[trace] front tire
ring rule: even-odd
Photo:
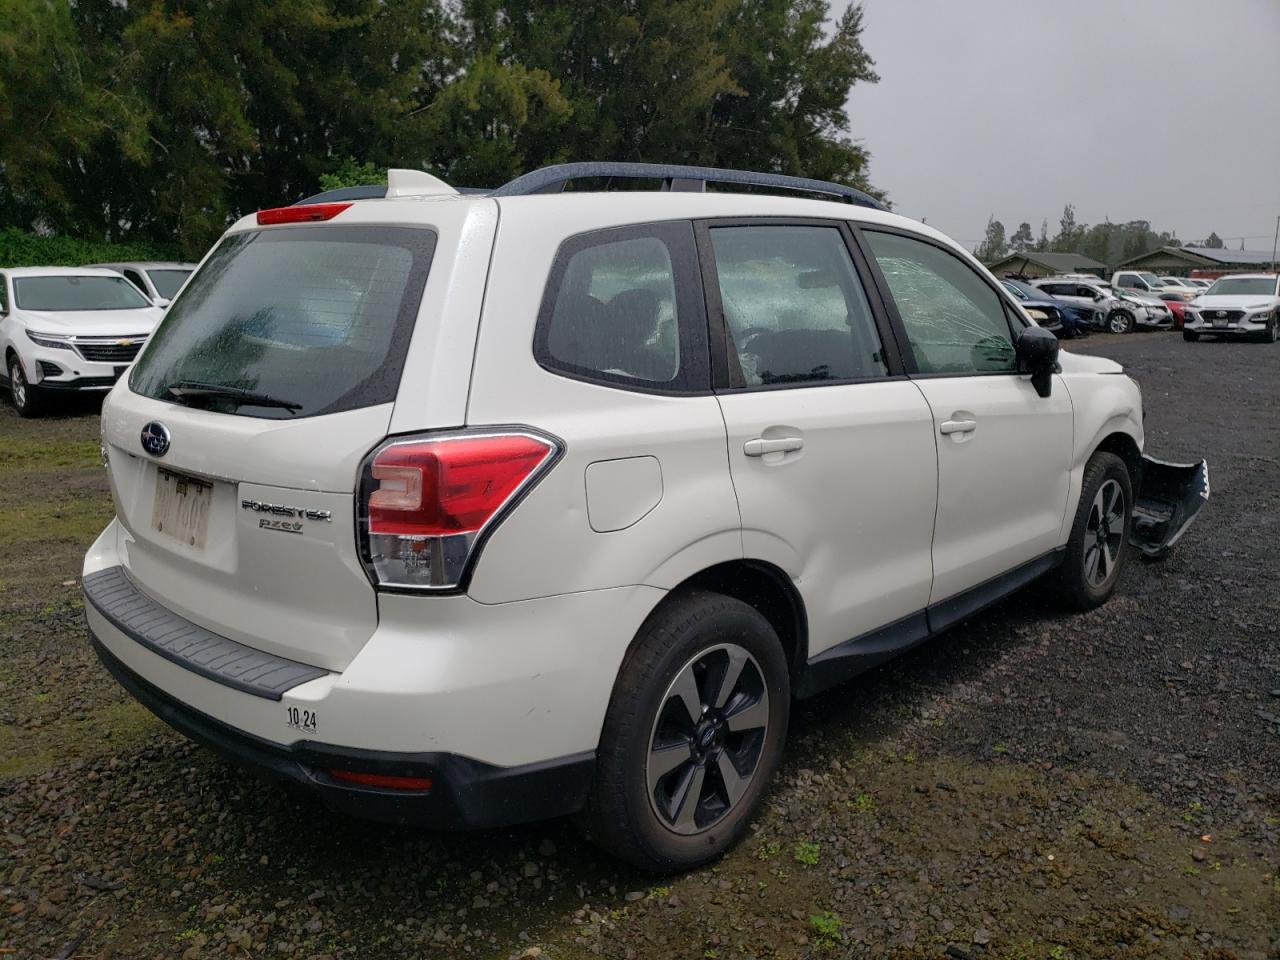
[[[740,839],[759,807],[780,762],[790,711],[789,671],[782,645],[768,621],[750,605],[720,594],[694,591],[667,601],[646,620],[616,682],[600,740],[593,789],[581,821],[589,838],[608,852],[644,870],[666,873],[687,870],[716,859]]]
[[[14,356],[10,358],[8,371],[11,401],[17,413],[24,418],[34,418],[42,412],[43,406],[41,391],[28,382],[18,357]]]
[[[1095,453],[1086,466],[1083,477],[1081,494],[1063,561],[1055,573],[1059,595],[1070,607],[1082,611],[1092,609],[1104,603],[1113,594],[1126,560],[1133,501],[1132,483],[1125,462],[1113,454],[1100,451]]]
[[[1136,325],[1136,320],[1133,314],[1126,310],[1116,309],[1109,314],[1107,321],[1107,331],[1114,334],[1127,334],[1132,332]]]

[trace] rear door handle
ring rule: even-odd
[[[768,453],[797,451],[803,448],[804,442],[802,437],[784,437],[775,439],[755,438],[748,440],[744,443],[744,454],[749,457],[761,457]]]
[[[977,421],[973,419],[951,419],[940,422],[939,426],[939,432],[944,435],[960,433],[969,433],[975,431],[977,426]]]

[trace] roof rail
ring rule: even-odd
[[[859,205],[881,210],[887,209],[882,203],[864,192],[844,185],[814,179],[776,174],[696,166],[618,162],[581,162],[548,166],[518,177],[489,194],[498,197],[561,192],[568,182],[586,178],[622,178],[663,180],[663,190],[704,192],[708,183],[741,184],[828,195]]]

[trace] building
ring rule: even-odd
[[[1117,265],[1116,270],[1141,270],[1163,275],[1192,276],[1210,279],[1229,273],[1250,272],[1270,272],[1273,266],[1273,251],[1237,250],[1186,246],[1178,247],[1166,246],[1142,255],[1131,258]]]
[[[1073,273],[1087,273],[1102,277],[1108,272],[1106,265],[1077,253],[1027,252],[1023,253],[1011,253],[987,264],[991,272],[998,277],[1009,275],[1032,278]]]

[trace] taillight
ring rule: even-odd
[[[362,470],[359,510],[362,554],[375,586],[425,590],[457,588],[482,544],[482,538],[501,518],[504,513],[552,464],[562,449],[555,440],[524,429],[511,431],[469,432],[398,439],[380,446],[367,459]]]
[[[258,225],[276,225],[281,224],[328,221],[353,205],[349,202],[335,202],[293,206],[260,210],[256,216]]]

